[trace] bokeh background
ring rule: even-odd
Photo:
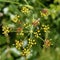
[[[60,60],[60,0],[0,0],[0,60]],[[33,42],[30,41],[32,40],[27,41],[29,40],[27,39],[32,39]],[[19,43],[21,42],[23,41],[23,43]],[[23,46],[23,47],[21,46],[22,44]],[[38,33],[37,31],[38,29]],[[29,52],[31,53],[28,53]]]

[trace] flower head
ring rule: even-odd
[[[42,30],[43,28],[44,32],[46,32],[50,29],[49,25],[42,25]]]
[[[30,53],[30,49],[23,48],[25,49],[22,51],[22,55],[24,56],[28,56]]]
[[[4,34],[8,34],[10,32],[10,28],[7,26],[2,26],[3,35]]]
[[[25,7],[22,7],[21,11],[23,11],[21,12],[25,14],[30,12],[28,8],[24,6]]]
[[[36,45],[36,41],[31,39],[28,39],[28,47],[30,48],[34,45]]]
[[[17,49],[20,49],[22,47],[23,43],[22,41],[15,40],[15,44]]]
[[[44,47],[46,47],[47,48],[51,46],[51,41],[47,39],[45,39],[44,43]]]
[[[39,24],[39,20],[36,20],[32,22],[33,27],[34,26],[37,26]]]
[[[17,23],[19,21],[19,17],[21,16],[16,15],[12,17],[11,20],[15,23]]]
[[[46,9],[42,9],[40,12],[42,17],[43,16],[44,17],[49,15],[48,9],[44,8]]]

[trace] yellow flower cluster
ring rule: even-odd
[[[17,49],[21,49],[22,47],[23,49],[21,54],[22,56],[26,56],[30,54],[30,49],[29,48],[23,48],[23,46],[23,41],[21,41],[15,40],[15,45]]]
[[[36,41],[29,38],[28,41],[28,43],[26,47],[23,46],[23,41],[19,40],[21,41],[15,40],[15,45],[17,49],[21,49],[22,48],[23,49],[21,54],[22,56],[26,56],[30,54],[31,53],[30,48],[34,45],[36,45]]]
[[[37,30],[37,32],[34,32],[35,37],[38,38],[39,38],[40,34],[41,36],[40,30]]]
[[[7,26],[2,26],[3,35],[4,34],[8,34],[10,32],[10,28]]]
[[[24,23],[23,25],[25,28],[28,24],[29,23]]]
[[[22,7],[21,11],[23,11],[21,12],[25,14],[30,12],[28,8],[24,6],[25,7]]]
[[[44,46],[46,48],[50,47],[51,45],[51,41],[47,39],[45,39],[43,47]]]
[[[36,45],[36,41],[31,39],[28,39],[28,47],[30,48],[34,45]]]
[[[24,23],[23,26],[25,28],[30,28],[31,26],[32,25],[28,23]]]
[[[24,35],[23,29],[20,33],[21,36],[25,36]]]
[[[20,16],[17,15],[13,17],[12,21],[15,23],[17,23],[19,19]]]
[[[44,10],[40,11],[41,16],[45,17],[49,15],[48,9],[42,9]]]
[[[22,32],[22,28],[20,27],[18,27],[16,31],[19,33],[21,30]]]
[[[29,38],[28,41],[28,46],[25,48],[24,49],[22,52],[22,55],[25,56],[29,55],[31,53],[30,48],[34,45],[36,45],[36,41]]]
[[[44,32],[46,32],[50,29],[49,25],[42,25],[42,30],[43,28]]]
[[[35,26],[36,26],[40,23],[39,20],[35,20],[35,22],[33,19],[32,25]]]
[[[28,56],[30,53],[30,49],[26,49],[26,47],[22,52],[23,57],[24,56]]]
[[[15,40],[15,44],[17,49],[20,49],[22,47],[23,43],[22,41]]]

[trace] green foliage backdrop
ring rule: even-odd
[[[60,60],[60,0],[0,0],[0,60]]]

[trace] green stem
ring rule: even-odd
[[[0,2],[6,3],[10,3],[13,4],[11,3],[16,4],[22,6],[22,4],[17,2],[11,1],[4,1],[6,0],[2,1],[4,0],[0,0]]]
[[[23,5],[20,3],[12,1],[7,1],[9,0],[5,1],[7,0],[2,1],[4,0],[0,0],[0,2],[6,2],[15,4],[20,5],[20,4]],[[46,7],[46,6],[40,2],[41,1],[36,0],[37,3],[43,7],[47,8]],[[30,4],[25,0],[23,1],[28,5]]]
[[[39,38],[43,41],[44,41],[40,36]]]
[[[0,2],[4,2],[11,3],[19,5],[23,5],[20,3],[12,1],[8,1],[4,0],[5,1],[1,0],[0,1]],[[25,0],[23,1],[28,5],[30,4]]]
[[[33,24],[30,28],[31,31],[33,31]],[[34,32],[30,33],[30,38],[32,38],[32,33]]]
[[[7,47],[8,49],[10,41],[9,36],[8,34],[5,34],[5,36],[7,39],[7,45],[8,43]]]
[[[43,7],[46,8],[46,6],[40,2],[41,1],[36,0],[37,3]]]
[[[29,34],[23,39],[26,40],[27,38],[30,34]]]
[[[28,60],[26,57],[25,55],[25,60]]]
[[[45,34],[45,39],[49,38],[48,37],[48,30]]]
[[[30,4],[26,1],[28,0],[24,0],[24,2],[28,5]]]

